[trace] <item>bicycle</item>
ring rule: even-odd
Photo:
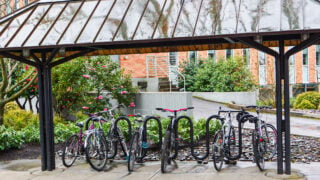
[[[267,109],[271,109],[271,107],[267,106],[248,106],[245,108],[252,109],[256,109],[257,116],[252,116],[248,118],[250,123],[254,123],[255,126],[252,135],[252,141],[254,156],[254,160],[261,172],[265,169],[265,161],[271,159],[275,156],[277,149],[277,132],[276,128],[272,125],[268,123],[267,123],[260,118],[260,110]]]
[[[84,123],[82,122],[78,123],[76,123],[76,126],[79,127],[79,132],[76,134],[71,135],[65,142],[64,145],[62,155],[62,159],[63,165],[67,167],[71,167],[74,163],[78,157],[85,156],[85,140],[87,136],[88,132],[88,131],[83,132]],[[89,118],[85,121],[87,122],[91,121],[94,116],[94,114],[88,114]],[[91,125],[88,129],[90,130],[94,128],[95,127]]]
[[[226,119],[222,117],[218,118],[221,122],[222,127],[221,130],[217,131],[214,136],[213,141],[213,160],[214,168],[218,171],[220,171],[222,167],[224,161],[229,164],[231,160],[232,161],[237,160],[241,155],[241,132],[239,132],[238,136],[238,144],[236,135],[235,128],[232,124],[231,112],[232,113],[243,113],[243,111],[225,110],[221,110],[221,107],[218,113],[218,117],[222,113],[227,113],[228,115],[228,119],[226,123],[225,121]]]
[[[118,143],[120,143],[120,145],[124,153],[124,156],[128,157],[128,154],[127,145],[125,141],[125,138],[122,132],[119,127],[116,126],[118,121],[123,120],[127,121],[128,122],[129,136],[131,136],[131,124],[128,118],[121,116],[116,119],[115,120],[114,111],[123,107],[125,106],[121,104],[117,106],[116,106],[111,109],[106,110],[101,112],[107,115],[107,118],[102,121],[106,122],[110,122],[110,127],[108,132],[105,137],[107,141],[109,149],[108,155],[108,159],[112,159],[116,156],[118,147]],[[88,127],[90,122],[87,122],[85,126],[87,129]]]
[[[157,108],[155,109],[161,111],[166,112],[170,112],[174,114],[167,117],[171,118],[170,119],[170,122],[167,127],[165,134],[164,139],[161,150],[161,172],[163,173],[167,173],[168,171],[168,165],[170,165],[172,160],[175,158],[176,153],[172,154],[172,150],[175,150],[177,153],[178,145],[178,138],[176,138],[176,120],[179,119],[179,116],[177,116],[177,113],[181,111],[186,111],[192,109],[194,109],[194,107],[186,107],[188,108],[184,108],[176,110],[174,110],[161,108]]]
[[[109,147],[102,128],[102,122],[106,122],[106,119],[99,115],[106,112],[103,111],[99,112],[97,117],[94,117],[91,119],[93,123],[98,122],[100,127],[89,130],[88,135],[85,142],[85,147],[86,159],[92,168],[98,171],[102,171],[105,167],[108,162],[108,155]]]
[[[150,120],[154,120],[158,121],[159,129],[159,145],[161,148],[162,140],[162,128],[160,122],[160,121],[157,117],[153,116],[146,116],[145,118],[140,114],[136,114],[134,115],[129,115],[127,116],[135,117],[134,121],[139,124],[135,130],[131,140],[130,143],[129,153],[128,158],[128,171],[131,172],[133,171],[135,163],[141,163],[143,162],[143,158],[146,156],[147,152],[148,145],[147,138],[147,125],[146,123]]]

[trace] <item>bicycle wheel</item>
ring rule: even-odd
[[[253,149],[255,161],[257,165],[261,172],[262,171],[263,171],[265,167],[265,161],[264,156],[266,148],[266,144],[263,138],[257,136],[257,134],[254,130],[253,137]]]
[[[73,135],[70,137],[65,141],[63,150],[62,155],[62,159],[63,165],[67,167],[71,167],[75,161],[77,157],[79,154],[79,137],[77,135]]]
[[[170,143],[171,139],[171,132],[168,130],[167,130],[165,135],[163,145],[162,143],[161,156],[161,172],[163,173],[167,173],[168,171],[168,164],[169,166],[171,159],[170,161],[170,157],[171,141]]]
[[[265,156],[264,155],[265,160],[269,160],[273,158],[276,155],[277,151],[277,133],[276,129],[273,125],[269,124],[264,124],[261,129],[262,129],[262,134],[265,140],[266,145],[266,149]]]
[[[133,171],[135,162],[136,161],[138,157],[137,158],[138,154],[138,133],[135,133],[130,144],[128,159],[128,170],[129,172]]]
[[[226,158],[231,161],[236,160],[238,159],[239,155],[239,145],[237,141],[237,138],[235,130],[233,126],[230,129],[230,130],[228,138],[228,143],[225,149],[226,153],[225,154]]]
[[[224,158],[223,143],[223,134],[221,130],[216,132],[213,141],[213,160],[214,168],[218,171],[220,171],[222,167]]]
[[[102,171],[106,165],[108,161],[107,159],[108,153],[108,149],[106,141],[103,135],[99,133],[95,132],[88,135],[87,139],[86,154],[86,158],[92,168],[98,171]]]

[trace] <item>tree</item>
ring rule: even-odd
[[[101,111],[110,105],[109,101],[112,98],[118,100],[118,102],[127,105],[133,105],[132,102],[137,88],[132,87],[132,83],[130,75],[126,75],[122,69],[120,69],[118,64],[111,61],[108,56],[97,56],[88,58],[82,57],[60,65],[52,70],[53,83],[54,105],[55,111],[60,114],[64,111],[77,111],[84,107],[86,111],[91,112]],[[102,92],[107,92],[107,95],[106,95]]]
[[[203,67],[198,69],[194,79],[194,83],[193,90],[201,92],[227,92],[248,91],[253,90],[256,86],[252,76],[249,69],[245,65],[243,58],[232,58],[225,60],[221,60],[216,63],[206,62]]]
[[[30,68],[19,62],[8,59],[0,58],[0,74],[1,72],[0,81],[0,125],[4,124],[3,123],[4,117],[4,109],[6,104],[12,101],[13,101],[22,95],[34,82],[37,77],[35,68]]]

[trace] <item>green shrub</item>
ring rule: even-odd
[[[1,127],[0,125],[0,151],[5,150],[12,148],[20,148],[24,142],[23,139],[23,134],[20,132],[15,131],[12,127],[6,127],[2,125]]]
[[[243,59],[239,58],[232,58],[234,59],[220,60],[216,63],[212,63],[208,62],[204,64],[203,68],[199,68],[194,78],[194,85],[193,90],[200,92],[230,92],[249,91],[253,90],[256,86],[252,75],[245,64]]]
[[[300,104],[304,101],[302,100],[308,100],[314,107],[315,108],[311,108],[311,105],[310,108],[311,109],[314,109],[320,105],[320,93],[316,92],[306,92],[298,95],[294,104],[294,108],[299,109],[301,108],[299,107],[305,107]]]
[[[302,102],[298,104],[295,108],[300,109],[316,109],[316,106],[313,104],[308,100],[305,99],[301,101]]]
[[[79,129],[75,124],[71,123],[64,124],[62,123],[57,123],[54,128],[54,132],[55,140],[54,138],[55,143],[58,143],[63,142],[69,137],[74,134],[76,134],[79,130]]]
[[[30,126],[34,126],[39,123],[38,116],[39,115],[36,115],[31,112],[19,109],[15,109],[15,110],[8,111],[4,116],[4,125],[7,127],[12,127],[16,130],[20,130],[30,125]]]
[[[21,130],[21,131],[23,135],[23,139],[25,143],[35,142],[39,143],[40,141],[40,131],[39,126],[28,126],[22,129]]]

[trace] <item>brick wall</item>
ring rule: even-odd
[[[121,67],[125,68],[126,72],[131,73],[133,78],[146,78],[146,55],[163,56],[168,56],[168,53],[151,53],[153,54],[148,54],[120,55],[120,63]],[[308,51],[309,65],[309,83],[317,83],[316,77],[316,73],[315,50],[316,50],[315,46],[311,46]],[[250,49],[250,70],[256,82],[259,83],[259,71],[258,54],[258,50]],[[266,58],[266,80],[267,84],[275,84],[275,64],[274,57],[267,55]],[[295,56],[295,83],[302,83],[302,52],[298,52]],[[178,59],[180,65],[184,61],[188,60],[188,52],[178,52]],[[216,50],[216,59],[221,60],[225,59],[226,54],[226,50]],[[198,51],[197,55],[199,59],[208,59],[208,51]],[[242,56],[243,54],[242,49],[236,49],[232,51],[234,56]]]

